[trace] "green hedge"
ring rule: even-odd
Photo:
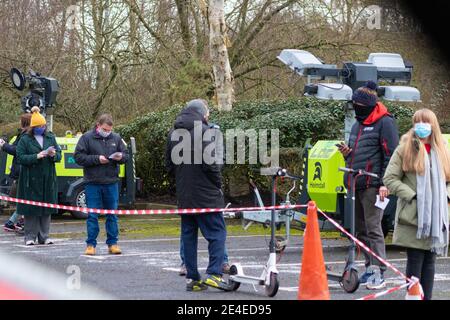
[[[341,102],[323,101],[311,98],[303,98],[294,100],[276,101],[257,101],[236,103],[232,111],[221,113],[212,109],[210,120],[220,126],[222,130],[231,129],[280,129],[280,164],[287,167],[294,172],[300,173],[302,147],[304,146],[306,139],[311,138],[313,143],[318,140],[329,139],[343,139],[344,115],[345,117],[344,106]],[[131,123],[125,126],[118,127],[118,132],[126,139],[132,136],[136,138],[138,153],[136,157],[137,173],[144,181],[144,195],[155,194],[165,194],[173,191],[173,184],[169,179],[164,167],[164,157],[166,137],[177,115],[184,106],[174,105],[163,111],[149,113],[138,118]],[[228,195],[236,195],[240,192],[233,191],[239,184],[243,184],[241,192],[245,193],[247,187],[246,182],[253,172],[248,165],[226,165],[224,172],[225,190]],[[409,128],[413,112],[411,108],[402,105],[388,104],[389,110],[397,119],[402,134]]]

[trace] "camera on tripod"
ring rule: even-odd
[[[27,82],[30,90],[21,100],[21,105],[24,112],[29,113],[32,107],[29,103],[33,98],[39,100],[41,112],[45,114],[48,108],[52,108],[56,101],[56,97],[59,91],[59,84],[57,80],[53,78],[41,76],[40,74],[30,70],[29,75],[25,76],[21,71],[16,68],[12,68],[10,74],[12,82],[15,88],[20,91],[24,90]]]

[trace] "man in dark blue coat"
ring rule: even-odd
[[[166,152],[166,167],[171,175],[175,175],[176,183],[177,204],[179,208],[224,208],[224,199],[222,190],[221,163],[212,159],[205,159],[204,150],[212,150],[219,151],[217,142],[214,138],[219,134],[218,129],[212,128],[208,123],[209,110],[206,101],[197,99],[189,102],[185,108],[179,114],[171,131],[168,136]],[[227,283],[222,279],[226,230],[225,224],[222,212],[217,213],[185,214],[181,215],[182,225],[182,239],[184,246],[184,256],[187,273],[187,291],[203,291],[209,286],[224,290],[228,289]],[[202,281],[198,271],[197,262],[198,228],[208,242],[209,262],[206,279]],[[213,133],[211,139],[207,141],[203,138],[208,130]],[[217,154],[210,153],[215,159],[224,159]]]

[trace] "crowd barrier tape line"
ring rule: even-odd
[[[345,229],[335,221],[323,212],[322,210],[318,209],[318,212],[321,214],[329,221],[339,230],[345,234],[359,246],[365,250],[369,254],[373,256],[383,264],[392,270],[406,280],[407,282],[403,285],[389,289],[379,293],[366,296],[361,298],[357,300],[367,300],[374,299],[379,297],[399,290],[412,284],[415,284],[418,280],[415,281],[408,277],[394,266],[390,263],[384,259],[380,257],[363,243]]]
[[[410,283],[414,282],[413,281],[413,280],[409,278],[399,270],[390,263],[382,258],[380,257],[363,243],[354,236],[351,234],[341,226],[335,221],[326,215],[323,211],[319,210],[318,211],[338,229],[349,237],[357,244],[367,252],[371,255],[373,256],[383,264],[394,271],[394,272],[398,274]]]
[[[22,199],[15,198],[7,196],[0,196],[0,200],[17,203],[42,207],[72,211],[77,211],[87,213],[105,214],[128,215],[154,215],[177,214],[192,214],[228,212],[245,211],[255,211],[282,210],[302,208],[306,208],[308,205],[285,205],[261,207],[252,207],[230,208],[205,208],[183,209],[150,209],[138,210],[134,209],[130,210],[108,209],[102,209],[78,207],[55,204],[41,202]]]
[[[0,195],[0,200],[17,203],[42,207],[72,211],[77,211],[87,213],[126,215],[154,215],[177,214],[190,214],[213,213],[224,212],[249,211],[285,210],[290,209],[307,208],[307,205],[285,205],[258,207],[224,208],[204,208],[182,209],[152,209],[136,210],[102,209],[79,207],[62,205],[21,199]],[[324,216],[328,220],[339,230],[345,234],[358,245],[367,252],[407,281],[405,284],[374,294],[363,297],[357,300],[368,300],[377,298],[399,290],[417,282],[408,277],[395,267],[392,264],[380,257],[364,244],[321,210],[318,208],[318,212]]]
[[[396,291],[400,290],[409,286],[411,284],[408,282],[404,284],[393,288],[391,288],[381,292],[365,296],[356,300],[370,300],[378,298],[382,296],[390,294]]]

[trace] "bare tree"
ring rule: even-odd
[[[208,14],[209,12],[210,32],[210,51],[214,76],[214,80],[216,93],[216,99],[218,107],[220,111],[231,111],[234,97],[234,82],[230,65],[226,43],[227,36],[224,12],[224,0],[210,0]]]
[[[0,107],[1,113],[0,124],[15,122],[20,112],[20,98],[23,94],[12,87],[9,75],[10,67],[17,67],[26,73],[31,69],[59,80],[61,88],[55,111],[55,124],[82,131],[89,128],[98,114],[105,111],[111,112],[119,123],[125,123],[141,115],[198,97],[212,100],[223,110],[229,110],[235,100],[273,99],[299,97],[304,83],[303,79],[295,76],[276,59],[280,51],[287,48],[308,50],[330,63],[339,63],[346,60],[364,61],[369,53],[374,51],[397,52],[414,63],[414,82],[421,90],[424,103],[430,105],[444,117],[448,116],[448,101],[439,98],[450,81],[448,73],[443,73],[442,58],[424,36],[419,25],[395,1],[377,0],[163,0],[156,1],[140,0],[1,0],[0,5]],[[370,14],[366,9],[370,4],[382,7],[382,30],[368,30],[366,21]],[[69,28],[66,22],[72,18],[67,10],[73,4],[79,7],[79,15],[76,28]]]

